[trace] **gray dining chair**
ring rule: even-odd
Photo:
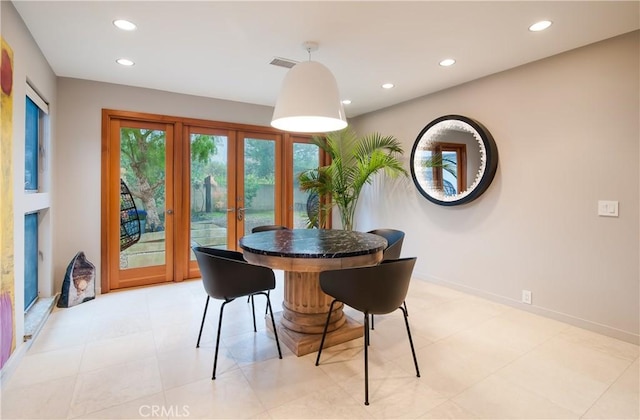
[[[262,231],[281,230],[288,229],[287,227],[280,225],[259,225],[261,226],[256,226],[252,228],[251,232],[253,233],[264,232]]]
[[[267,308],[271,315],[271,320],[279,358],[282,358],[275,322],[268,292],[275,288],[275,275],[270,268],[250,264],[244,260],[242,254],[238,252],[213,248],[195,247],[193,248],[201,274],[203,283],[207,296],[196,348],[199,347],[210,298],[224,300],[220,309],[216,339],[212,380],[215,380],[220,338],[224,308],[229,303],[239,297],[261,295],[265,296],[267,300]],[[254,332],[257,332],[255,310],[252,299],[252,308]]]
[[[318,367],[334,305],[339,301],[364,314],[364,353],[365,405],[369,405],[368,369],[369,325],[369,315],[390,313],[398,309],[402,311],[416,371],[416,376],[420,377],[419,369],[406,311],[402,305],[407,293],[416,259],[416,257],[385,261],[378,265],[374,266],[325,271],[320,273],[319,282],[323,292],[334,298],[330,305],[315,365]]]
[[[252,228],[251,233],[255,233],[267,231],[278,230],[283,230],[288,229],[287,227],[280,225],[259,225],[261,226],[256,226]],[[249,296],[247,297],[247,301],[248,303],[250,299],[253,300],[253,296]],[[267,313],[267,309],[265,309],[265,316]],[[253,302],[252,300],[252,304],[253,306]]]
[[[403,231],[392,229],[375,229],[368,232],[374,234],[384,237],[387,241],[388,245],[383,251],[383,261],[399,259],[405,235]],[[371,319],[371,329],[374,329],[374,317],[372,314]],[[408,311],[405,300],[403,305],[408,317]]]

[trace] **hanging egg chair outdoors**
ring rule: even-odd
[[[307,227],[312,228],[318,228],[319,222],[319,218],[320,202],[319,195],[315,192],[311,192],[308,196],[306,205],[307,217],[309,222]]]
[[[140,240],[141,234],[141,229],[139,215],[130,191],[122,179],[120,181],[120,252],[128,248]]]

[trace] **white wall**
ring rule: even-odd
[[[24,326],[23,308],[24,300],[24,213],[51,208],[41,213],[39,225],[40,238],[39,249],[43,256],[39,266],[39,290],[42,296],[50,296],[56,292],[53,285],[52,261],[54,257],[52,245],[51,231],[52,215],[55,211],[51,198],[56,188],[45,179],[40,180],[46,187],[46,191],[38,194],[25,194],[24,189],[25,137],[25,110],[26,84],[28,80],[32,86],[49,105],[50,111],[50,129],[49,150],[55,149],[56,81],[56,77],[11,2],[4,1],[0,3],[1,11],[1,34],[13,51],[14,66],[13,77],[13,129],[14,239],[15,311],[16,333],[16,351],[23,344]],[[55,168],[54,156],[50,156],[47,166],[47,174]]]
[[[639,266],[640,58],[640,32],[634,32],[533,63],[357,118],[351,123],[359,134],[377,131],[398,136],[406,151],[407,170],[409,153],[419,131],[433,119],[448,114],[461,114],[478,120],[493,134],[499,151],[499,167],[493,183],[484,195],[472,203],[458,207],[441,207],[429,202],[418,193],[410,179],[395,182],[379,179],[362,196],[357,215],[359,231],[379,227],[399,228],[407,232],[402,255],[418,257],[415,274],[418,278],[447,284],[630,341],[638,343],[639,323]],[[597,217],[597,200],[619,200],[620,217],[616,218]],[[519,304],[522,288],[533,292],[533,306]]]
[[[59,112],[56,150],[58,159],[53,180],[57,186],[55,197],[56,215],[53,237],[56,254],[54,265],[56,287],[60,287],[66,267],[73,256],[79,251],[84,251],[88,259],[95,265],[98,275],[96,283],[100,288],[100,263],[101,171],[101,109],[113,109],[256,125],[269,126],[273,109],[268,107],[160,91],[68,78],[58,78],[58,104]]]

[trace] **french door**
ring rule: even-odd
[[[190,187],[182,190],[190,195],[183,195],[183,203],[189,203],[189,217],[183,221],[185,230],[190,234],[189,246],[204,246],[236,250],[239,238],[250,233],[254,226],[269,224],[284,224],[282,187],[283,181],[282,158],[283,154],[282,135],[258,132],[223,130],[189,125],[185,130],[185,137],[189,139],[190,157],[189,171]],[[191,278],[200,276],[193,252],[189,252],[188,256],[186,277]]]
[[[309,142],[309,138],[282,133],[268,127],[249,126],[118,111],[103,110],[102,250],[102,291],[200,277],[192,246],[204,246],[238,250],[238,240],[257,225],[277,224],[299,228],[307,227],[308,210],[318,203],[307,193],[299,191],[296,179],[299,172],[325,163],[319,148]],[[120,178],[124,181],[133,196],[141,229],[140,240],[128,248],[120,250]]]
[[[175,229],[175,163],[176,157],[174,125],[169,123],[120,119],[110,119],[108,134],[109,155],[106,164],[107,177],[103,176],[103,192],[108,193],[102,200],[108,204],[103,207],[103,253],[102,264],[106,266],[108,282],[106,290],[153,284],[170,281],[174,278],[174,259],[176,238]],[[120,178],[124,181],[134,198],[140,225],[140,240],[131,247],[121,250],[120,245],[121,228],[120,195]],[[125,217],[134,217],[132,213]]]

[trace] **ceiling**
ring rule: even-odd
[[[463,2],[455,1],[337,1],[299,1],[295,2],[247,1],[121,1],[14,1],[12,1],[57,76],[92,80],[270,106],[274,106],[286,69],[268,64],[275,56],[301,61],[309,59],[302,42],[311,41],[319,42],[319,49],[310,56],[330,68],[337,80],[341,96],[353,102],[344,108],[348,117],[356,116],[640,28],[640,1],[532,1]],[[137,31],[124,32],[111,25],[114,19],[127,19],[137,24]],[[553,25],[544,32],[529,32],[528,26],[542,19],[553,20]],[[126,56],[137,63],[131,67],[119,66],[114,60]],[[454,58],[458,63],[447,68],[437,65],[443,58]],[[385,81],[396,85],[388,91],[380,87]]]

